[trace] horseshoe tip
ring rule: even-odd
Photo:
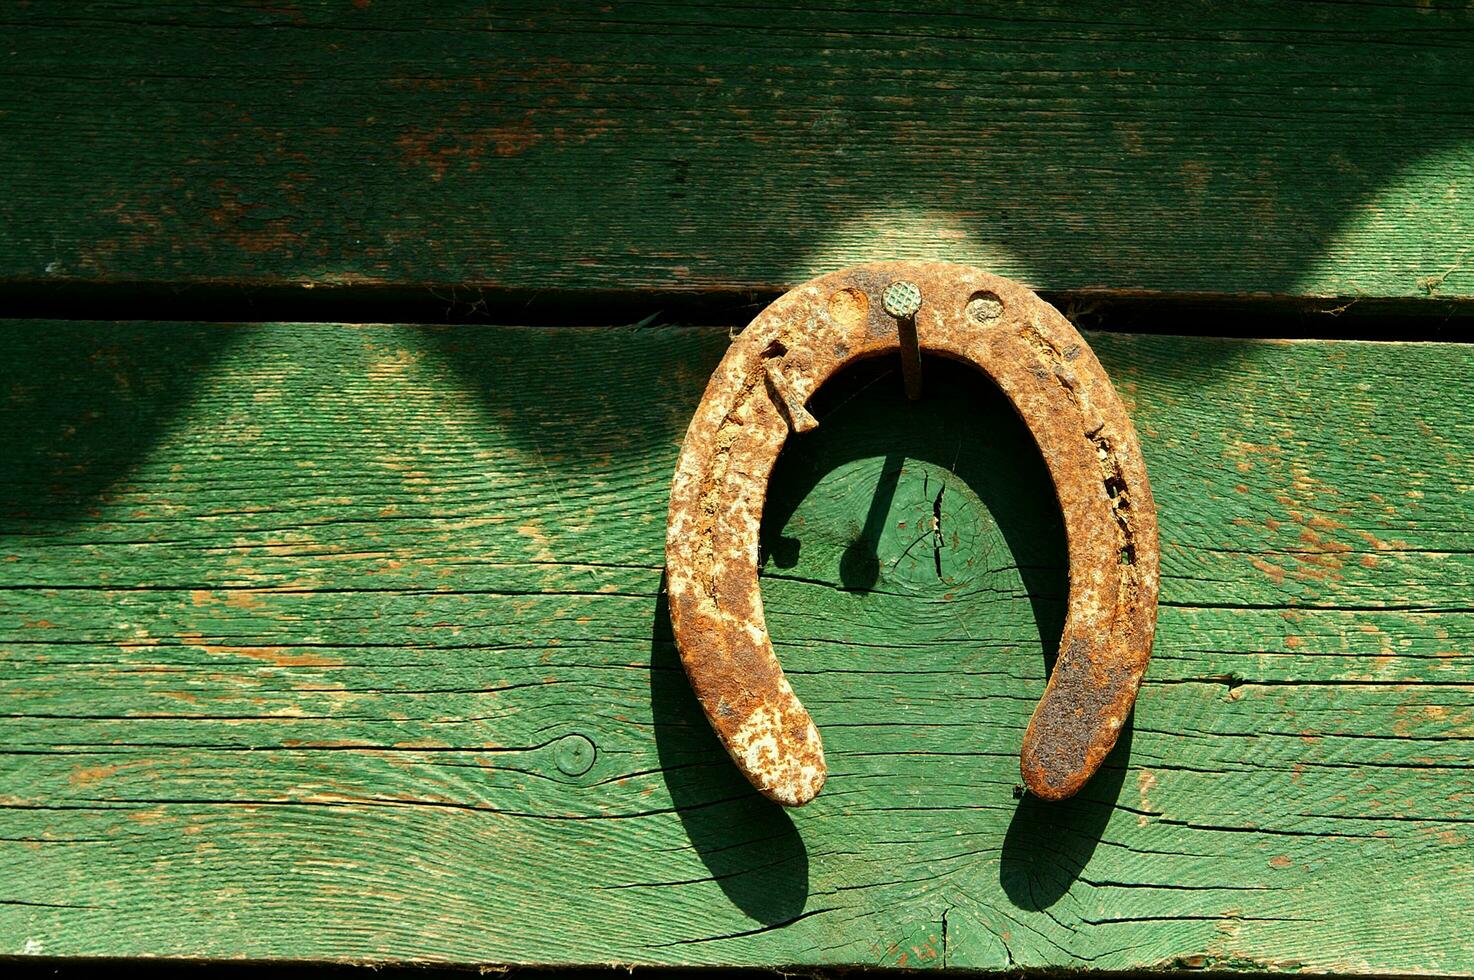
[[[805,765],[785,774],[783,778],[758,787],[762,795],[784,807],[793,808],[801,807],[812,801],[820,792],[826,780],[826,768],[821,760],[817,766]]]
[[[752,785],[767,798],[783,806],[796,807],[810,802],[819,792],[825,782],[827,771],[821,738],[811,718],[783,682],[775,703],[760,703],[740,726],[729,726],[725,733],[719,723],[713,722],[733,759]]]
[[[1024,768],[1023,773],[1026,788],[1030,794],[1046,801],[1055,802],[1067,799],[1075,795],[1087,780],[1079,774],[1070,774],[1060,781],[1051,781],[1049,775],[1039,770],[1031,770]]]
[[[1073,760],[1060,758],[1059,746],[1031,725],[1026,734],[1020,756],[1020,770],[1026,788],[1031,795],[1046,801],[1060,801],[1072,797],[1089,781],[1104,753],[1088,753],[1082,757],[1076,756]]]

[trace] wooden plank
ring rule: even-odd
[[[660,327],[620,330],[33,322],[0,331],[0,953],[478,963],[875,964],[988,968],[1205,966],[1222,969],[1459,974],[1474,970],[1470,741],[1474,739],[1473,428],[1474,348],[1446,345],[1248,342],[1118,335],[1091,337],[1140,428],[1161,513],[1164,571],[1158,650],[1123,746],[1081,798],[1055,807],[1015,798],[1017,747],[1058,629],[1066,570],[1057,510],[1027,435],[985,382],[934,363],[923,403],[908,404],[889,365],[834,381],[814,406],[823,424],[784,453],[765,521],[765,600],[780,654],[827,740],[832,778],[818,802],[789,814],[751,793],[709,735],[674,655],[660,595],[665,496],[683,428],[727,339],[721,331]],[[927,524],[940,500],[942,546]]]
[[[0,140],[0,283],[32,287],[113,284],[429,287],[474,309],[481,291],[770,291],[862,259],[933,256],[971,262],[1050,291],[1458,299],[1474,296],[1474,72],[1474,11],[1461,2],[1346,2],[1129,5],[998,3],[962,15],[945,3],[772,6],[633,2],[598,5],[455,0],[429,5],[337,1],[226,5],[107,2],[6,5]]]

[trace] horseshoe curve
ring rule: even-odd
[[[1032,433],[1051,476],[1065,523],[1069,569],[1068,608],[1055,667],[1023,737],[1020,768],[1028,790],[1045,799],[1065,799],[1079,790],[1107,756],[1133,706],[1152,646],[1158,589],[1158,539],[1154,504],[1135,431],[1103,368],[1077,331],[1060,313],[1022,285],[967,266],[938,262],[887,262],[857,266],[812,280],[775,300],[738,336],[713,374],[684,440],[672,486],[666,548],[668,597],[674,638],[695,694],[718,737],[744,775],[764,795],[785,806],[801,806],[818,795],[827,771],[818,730],[785,678],[768,637],[758,583],[759,530],[769,476],[789,433],[818,425],[803,405],[828,378],[858,359],[898,352],[897,321],[882,309],[882,292],[897,280],[918,285],[923,303],[914,320],[921,351],[973,364],[999,387]]]

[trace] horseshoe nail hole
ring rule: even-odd
[[[849,326],[862,320],[868,313],[869,300],[865,293],[856,288],[847,288],[836,291],[828,300],[828,311],[831,318],[840,325]]]
[[[1119,476],[1111,476],[1105,479],[1105,487],[1111,499],[1115,500],[1120,499],[1126,490],[1124,482]]]
[[[1134,565],[1135,561],[1135,551],[1133,545],[1128,544],[1121,548],[1120,557],[1120,564],[1124,566]]]
[[[558,740],[554,746],[554,761],[559,770],[568,776],[580,776],[592,769],[597,757],[596,745],[588,738],[580,734],[570,734]]]
[[[1003,314],[1003,304],[999,297],[991,291],[983,290],[972,294],[966,306],[966,314],[969,321],[979,325],[988,325],[997,320]]]

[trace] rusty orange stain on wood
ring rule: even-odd
[[[226,605],[234,608],[250,610],[257,610],[266,608],[266,604],[259,599],[257,593],[245,591],[232,591],[225,601]]]
[[[1143,810],[1154,810],[1149,794],[1157,785],[1157,778],[1152,771],[1144,769],[1138,773],[1137,782],[1140,804]],[[1145,812],[1137,815],[1137,826],[1145,826],[1149,821],[1149,817]]]
[[[1285,583],[1286,576],[1286,570],[1257,556],[1249,556],[1251,565],[1266,575],[1274,585],[1281,586]]]
[[[219,203],[203,213],[215,227],[211,234],[211,240],[228,244],[248,253],[267,254],[278,252],[285,246],[301,236],[294,228],[292,217],[276,216],[257,219],[251,217],[252,213],[266,206],[262,203],[245,203],[240,200],[238,189],[229,187],[224,181],[217,181],[211,186],[220,196]]]
[[[160,696],[183,702],[189,704],[195,705],[199,704],[201,699],[198,695],[189,692],[177,691],[161,691]]]
[[[74,769],[68,778],[73,785],[81,787],[90,786],[116,773],[120,767],[116,765],[97,765],[99,766],[81,767]]]
[[[236,656],[264,662],[280,667],[337,667],[342,665],[337,661],[319,654],[289,650],[278,646],[236,646],[205,643],[201,633],[183,633],[179,635],[180,641],[203,651],[212,656]]]

